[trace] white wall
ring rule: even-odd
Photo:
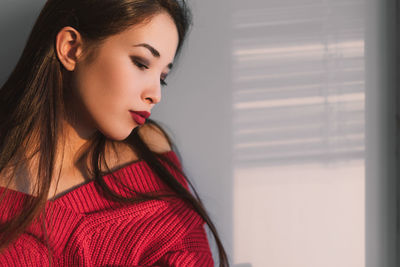
[[[364,196],[365,182],[365,135],[364,16],[363,12],[365,5],[363,1],[310,1],[287,0],[283,1],[237,1],[234,10],[234,54],[234,141],[235,153],[234,200],[234,263],[250,262],[254,266],[289,266],[360,267],[365,265]]]
[[[183,159],[184,168],[189,178],[193,181],[217,227],[226,247],[227,252],[232,256],[233,242],[233,198],[232,133],[232,97],[231,56],[232,52],[230,32],[230,1],[200,0],[202,1],[188,1],[193,10],[194,16],[194,26],[182,54],[178,64],[169,77],[169,83],[163,93],[160,105],[155,108],[152,116],[165,124],[172,134]]]
[[[255,1],[203,1],[192,1],[196,18],[186,55],[182,59],[182,68],[176,76],[176,82],[165,96],[160,117],[174,130],[189,173],[194,179],[222,234],[232,261],[236,266],[315,266],[384,267],[395,266],[395,195],[393,103],[393,84],[387,80],[393,78],[393,68],[386,67],[394,45],[388,43],[387,18],[394,15],[394,1],[362,0],[324,1],[315,0]],[[217,121],[212,118],[214,114],[221,114]],[[202,82],[189,83],[201,77]],[[202,111],[207,104],[212,110]],[[179,107],[174,112],[170,107]]]

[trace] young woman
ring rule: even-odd
[[[161,126],[149,118],[152,108],[161,101],[161,89],[180,51],[191,22],[191,14],[184,1],[169,0],[48,0],[36,21],[21,57],[0,92],[0,266],[213,266],[214,263],[204,227],[206,222],[213,233],[219,253],[219,266],[228,266],[227,256],[216,230],[195,190],[182,171],[182,167],[171,140]]]

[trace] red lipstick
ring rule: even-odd
[[[151,113],[146,111],[134,111],[130,110],[131,115],[132,117],[135,121],[136,122],[141,125],[145,123],[146,119],[150,116]]]

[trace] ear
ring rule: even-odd
[[[59,59],[65,68],[69,71],[74,71],[78,58],[82,51],[82,39],[80,33],[75,29],[69,26],[68,26],[61,29],[58,33],[56,37],[56,49],[57,55]]]

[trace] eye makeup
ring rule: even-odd
[[[150,68],[146,65],[149,65],[149,63],[145,63],[149,61],[143,59],[143,58],[136,56],[131,56],[131,59],[134,64],[139,68],[143,70],[144,69],[148,69]],[[168,75],[163,75],[161,79],[160,80],[161,85],[163,86],[167,86],[167,82],[166,84],[165,80],[167,76]],[[142,63],[143,61],[144,63]]]
[[[146,68],[147,69],[149,69],[148,65],[150,65],[150,62],[149,62],[145,59],[141,57],[135,56],[131,56],[131,59],[134,64],[139,65]]]

